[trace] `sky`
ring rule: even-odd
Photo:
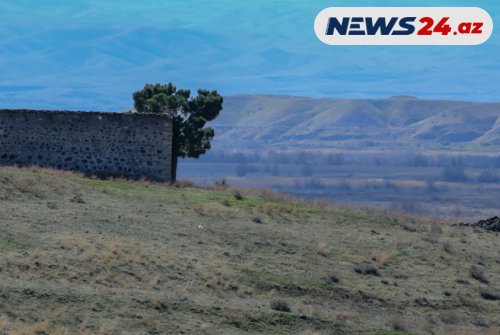
[[[451,99],[471,101],[500,101],[500,32],[495,29],[489,41],[479,46],[328,46],[318,40],[314,32],[314,19],[322,9],[335,6],[477,6],[489,11],[495,24],[500,24],[500,1],[484,0],[460,0],[456,1],[370,0],[254,0],[250,1],[176,0],[109,1],[95,0],[1,0],[0,8],[0,108],[22,108],[120,111],[132,105],[132,93],[148,83],[174,83],[177,87],[195,90],[199,88],[216,89],[223,95],[246,94],[283,94],[316,97],[355,98],[380,98],[399,95],[410,95],[428,99]]]

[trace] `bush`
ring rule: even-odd
[[[244,198],[240,191],[239,190],[235,190],[237,191],[233,191],[235,192],[233,193],[236,200],[240,201],[244,200]]]
[[[476,266],[472,266],[470,270],[470,273],[471,277],[482,283],[487,284],[489,284],[489,282],[487,278],[485,276],[481,269],[480,269]]]
[[[283,312],[290,312],[291,310],[291,309],[287,302],[286,302],[282,300],[275,300],[271,301],[271,307],[274,311],[275,310]]]
[[[442,322],[446,324],[456,324],[460,323],[460,318],[455,312],[451,311],[442,311],[439,316]]]
[[[481,290],[481,295],[484,299],[494,301],[500,300],[500,293],[494,292],[490,290],[483,290],[482,292]]]
[[[194,183],[190,181],[186,180],[177,180],[173,185],[174,187],[179,188],[190,188],[194,187]]]
[[[392,326],[395,331],[403,332],[408,330],[407,326],[406,325],[402,319],[398,318],[397,318],[392,321]]]
[[[443,242],[443,250],[448,253],[452,254],[454,249],[453,246],[450,242],[445,242],[444,244]]]
[[[375,250],[371,253],[371,257],[372,261],[376,262],[379,267],[383,267],[397,255],[398,254],[394,251],[383,251]]]
[[[372,264],[360,264],[362,265],[357,265],[354,267],[354,271],[357,273],[365,275],[381,276],[380,275],[379,271],[376,265]]]
[[[325,257],[328,255],[327,248],[327,244],[324,242],[318,242],[315,247],[314,249],[316,253]]]
[[[326,279],[328,283],[339,283],[340,281],[340,279],[337,274],[333,273],[329,275],[328,275]]]

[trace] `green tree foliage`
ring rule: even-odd
[[[169,83],[164,85],[158,84],[146,84],[142,90],[133,93],[134,105],[138,113],[166,114],[172,117],[173,128],[172,151],[172,181],[176,180],[177,163],[179,157],[183,158],[188,157],[197,158],[211,148],[211,139],[212,141],[215,133],[213,128],[209,127],[204,127],[206,123],[216,118],[222,109],[223,99],[217,91],[210,91],[203,89],[199,89],[196,96],[191,97],[191,90],[181,89],[178,90],[173,84]]]

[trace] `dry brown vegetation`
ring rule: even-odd
[[[186,182],[171,187],[146,181],[104,180],[88,179],[71,173],[40,169],[0,168],[0,334],[229,334],[431,334],[495,334],[499,333],[500,259],[498,234],[462,227],[455,227],[430,219],[373,210],[362,210],[321,201],[311,202],[261,190],[248,191],[234,189],[222,183],[209,188],[196,188]]]

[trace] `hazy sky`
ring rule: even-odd
[[[500,1],[487,0],[439,1],[392,1],[368,0],[348,1],[304,0],[200,1],[174,0],[109,1],[91,0],[1,0],[0,8],[0,107],[99,110],[116,111],[131,105],[131,94],[148,82],[174,82],[178,87],[218,89],[224,95],[243,93],[285,94],[319,97],[354,97],[367,98],[400,95],[413,95],[425,98],[439,98],[482,101],[500,101],[500,33],[496,28],[489,42],[481,46],[391,47],[333,47],[322,44],[315,36],[313,26],[315,17],[322,9],[332,6],[425,6],[477,6],[488,10],[495,24],[500,24]]]

